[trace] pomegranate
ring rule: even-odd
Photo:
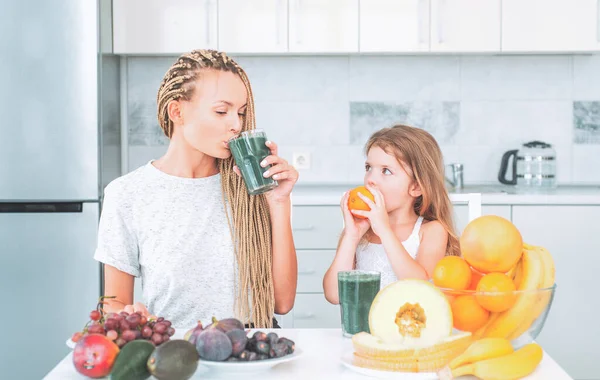
[[[120,350],[116,344],[105,336],[100,334],[89,334],[80,338],[75,347],[73,353],[73,363],[77,371],[83,375],[92,378],[100,378],[108,376],[112,369],[114,363]]]

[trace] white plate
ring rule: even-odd
[[[198,364],[207,368],[214,372],[223,373],[240,373],[259,372],[268,370],[277,365],[297,359],[297,358],[303,354],[301,349],[295,349],[294,353],[278,358],[252,361],[228,362],[221,362],[200,360]]]
[[[71,338],[69,338],[68,340],[67,338],[66,344],[70,349],[74,349],[76,344],[76,343],[71,340]]]
[[[438,379],[436,372],[423,372],[419,373],[405,372],[385,371],[366,368],[355,366],[352,360],[353,352],[349,352],[342,356],[341,361],[343,365],[353,371],[366,376],[385,379],[408,380],[431,380]]]

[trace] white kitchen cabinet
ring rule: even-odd
[[[545,325],[537,340],[544,348],[574,379],[588,379],[597,378],[600,373],[600,363],[597,359],[597,354],[600,350],[600,325],[597,320],[600,313],[600,298],[596,292],[598,288],[598,268],[600,268],[600,228],[598,222],[600,206],[538,206],[514,205],[513,210],[513,222],[521,232],[525,242],[546,247],[554,258],[556,269],[556,282],[557,286],[554,299]]]
[[[469,222],[468,213],[468,206],[463,204],[458,204],[453,206],[454,210],[454,219],[456,231],[459,236]],[[481,212],[482,210],[482,215],[495,215],[500,216],[508,220],[511,220],[511,205],[482,205]]]
[[[430,52],[499,52],[501,47],[501,0],[431,0],[431,33]]]
[[[358,52],[358,16],[359,0],[289,0],[289,52],[300,52],[317,53],[322,52],[329,53]]]
[[[361,52],[429,52],[430,28],[430,0],[360,0],[360,41],[359,48]]]
[[[600,46],[598,39],[598,0],[502,0],[502,50],[508,52],[541,52],[596,51]]]
[[[267,53],[286,52],[288,48],[288,0],[219,0],[218,23],[219,49],[231,53]]]
[[[217,48],[217,0],[172,0],[168,1],[158,0],[113,0],[113,50],[115,54],[180,54],[197,48]]]
[[[331,304],[327,301],[322,293],[318,294],[297,294],[294,309],[289,313],[293,313],[293,328],[341,328],[341,321],[340,306]]]

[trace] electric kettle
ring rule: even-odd
[[[502,159],[498,179],[501,183],[524,188],[556,188],[556,153],[550,144],[539,141],[532,141],[522,145],[520,149],[516,150],[510,150],[504,153]],[[506,177],[509,165],[509,161],[512,157],[512,171],[510,179]]]

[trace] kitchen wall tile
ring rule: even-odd
[[[461,100],[538,100],[571,99],[573,91],[572,70],[572,58],[568,56],[462,56],[461,61]]]
[[[577,101],[573,103],[574,144],[600,144],[600,101],[593,101],[589,102]]]
[[[311,102],[318,101],[348,101],[348,57],[316,56],[268,57],[254,57],[242,56],[234,58],[248,74],[254,95],[257,102],[279,101],[307,101]]]
[[[167,147],[165,146],[130,146],[129,149],[129,157],[128,166],[130,172],[148,163],[152,159],[157,159],[166,153]]]
[[[267,132],[268,137],[280,145],[316,145],[321,146],[344,145],[349,144],[349,124],[350,114],[348,102],[326,102],[264,102],[256,104],[256,114],[257,128],[262,128]]]
[[[129,145],[164,145],[167,141],[158,125],[156,96],[161,82],[164,75],[170,66],[176,61],[176,57],[133,57],[127,58],[128,96],[128,111]]]
[[[596,184],[600,185],[600,145],[573,145],[573,174],[572,179],[573,183],[590,184]]]
[[[424,129],[432,134],[440,144],[451,142],[460,125],[460,102],[418,102],[396,103],[370,102],[350,102],[350,143],[355,144],[365,144],[372,133],[385,127],[390,127],[398,123],[406,124]]]
[[[309,152],[311,155],[311,169],[307,170],[299,170],[299,177],[298,184],[311,184],[316,183],[320,184],[347,183],[362,183],[364,175],[364,167],[365,157],[363,153],[363,146],[353,145],[347,145],[345,146],[333,146],[329,147],[321,146],[282,146],[280,150],[280,155],[291,163],[293,152]]]
[[[460,61],[458,57],[444,56],[413,57],[409,56],[354,56],[350,58],[349,79],[349,86],[350,100],[359,102],[363,101],[372,102],[445,101],[460,99]]]
[[[565,101],[463,101],[461,105],[461,124],[454,141],[459,145],[493,145],[497,143],[508,143],[513,145],[515,149],[522,143],[533,140],[540,140],[553,144],[563,141],[571,141],[572,137],[572,107],[571,102]]]
[[[600,55],[582,55],[573,57],[573,78],[574,84],[573,97],[577,100],[595,100],[600,99]]]

